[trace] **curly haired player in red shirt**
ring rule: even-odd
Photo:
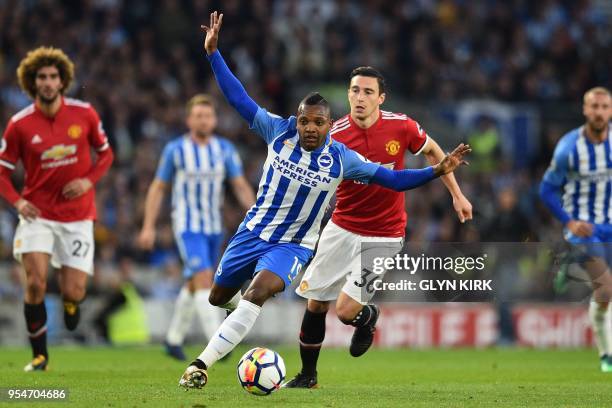
[[[11,117],[0,142],[0,195],[17,209],[20,220],[15,235],[13,250],[15,258],[22,263],[26,273],[25,317],[34,359],[25,367],[25,371],[46,370],[49,359],[46,342],[46,324],[47,316],[44,301],[46,290],[48,263],[59,269],[59,284],[64,304],[64,320],[68,330],[75,330],[79,320],[79,302],[84,298],[87,279],[93,272],[93,221],[96,217],[94,184],[107,172],[114,158],[98,115],[89,103],[63,96],[74,78],[74,65],[64,52],[55,48],[41,47],[29,52],[19,65],[17,72],[19,85],[35,102]],[[19,160],[25,168],[25,185],[20,195],[9,178]],[[97,159],[94,164],[91,155],[92,148],[97,152]]]
[[[378,306],[368,304],[374,293],[364,284],[367,278],[361,269],[362,243],[367,242],[370,250],[392,257],[401,250],[406,226],[405,195],[377,185],[358,184],[352,181],[343,181],[338,188],[336,206],[331,219],[320,236],[316,254],[296,290],[299,295],[308,299],[307,307],[303,318],[300,335],[301,372],[284,386],[291,388],[312,388],[317,386],[317,376],[316,367],[320,349],[325,335],[325,318],[331,301],[336,300],[336,311],[339,319],[344,323],[356,327],[350,346],[350,354],[356,357],[365,353],[371,346],[379,313]],[[413,154],[424,154],[431,164],[438,163],[444,156],[443,150],[416,122],[404,114],[384,111],[379,108],[385,99],[385,81],[381,73],[371,67],[358,67],[351,72],[348,93],[350,113],[334,123],[330,133],[333,138],[361,154],[371,161],[380,163],[391,169],[404,169],[404,155],[407,150]],[[455,210],[461,223],[472,218],[472,206],[463,194],[452,173],[441,178],[451,195]]]

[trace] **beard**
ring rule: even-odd
[[[60,94],[61,93],[57,92],[51,97],[46,97],[42,94],[44,93],[38,93],[37,95],[40,102],[46,105],[49,105],[56,101]]]
[[[210,136],[212,132],[199,130],[194,130],[194,134],[197,138],[201,139],[205,139],[209,137]]]
[[[589,121],[587,124],[591,131],[596,133],[600,133],[604,131],[608,124],[608,122],[603,120],[601,121]]]

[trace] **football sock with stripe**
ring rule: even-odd
[[[327,312],[319,313],[314,313],[306,309],[302,322],[300,334],[299,338],[300,342],[300,355],[302,363],[302,374],[313,376],[316,372],[317,363],[320,351],[325,335],[325,321]]]
[[[217,361],[226,355],[240,343],[253,326],[261,311],[261,307],[243,299],[239,302],[238,306],[223,322],[217,330],[202,353],[196,358],[204,363],[208,369]]]
[[[371,318],[374,314],[374,308],[370,305],[365,305],[352,321],[348,324],[356,327],[360,327],[364,326],[370,322]]]
[[[24,303],[24,311],[29,338],[32,350],[33,356],[42,355],[48,360],[47,341],[46,337],[47,331],[47,314],[44,302],[39,303],[41,304],[32,304]]]

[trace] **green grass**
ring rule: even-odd
[[[590,350],[568,351],[547,351],[518,349],[456,350],[373,350],[359,359],[350,357],[347,350],[324,350],[320,359],[319,376],[320,389],[314,390],[281,390],[268,397],[251,396],[242,390],[236,381],[235,362],[247,348],[237,349],[228,361],[219,363],[210,370],[209,384],[202,390],[183,391],[177,387],[177,381],[186,365],[164,357],[159,347],[133,348],[76,348],[52,347],[50,371],[43,373],[23,373],[22,369],[29,357],[29,350],[4,348],[0,353],[0,387],[52,387],[69,389],[69,406],[97,407],[176,406],[222,407],[281,406],[343,407],[456,406],[504,406],[508,407],[525,406],[577,407],[582,406],[612,406],[612,374],[600,374],[595,352]],[[296,348],[278,348],[278,352],[284,357],[290,377],[299,369],[299,354]],[[198,348],[189,348],[189,355],[198,355]],[[11,403],[7,406],[23,406],[27,404]]]

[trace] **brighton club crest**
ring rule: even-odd
[[[331,168],[333,164],[333,160],[330,154],[324,153],[318,157],[317,162],[320,168],[323,169],[327,169]]]

